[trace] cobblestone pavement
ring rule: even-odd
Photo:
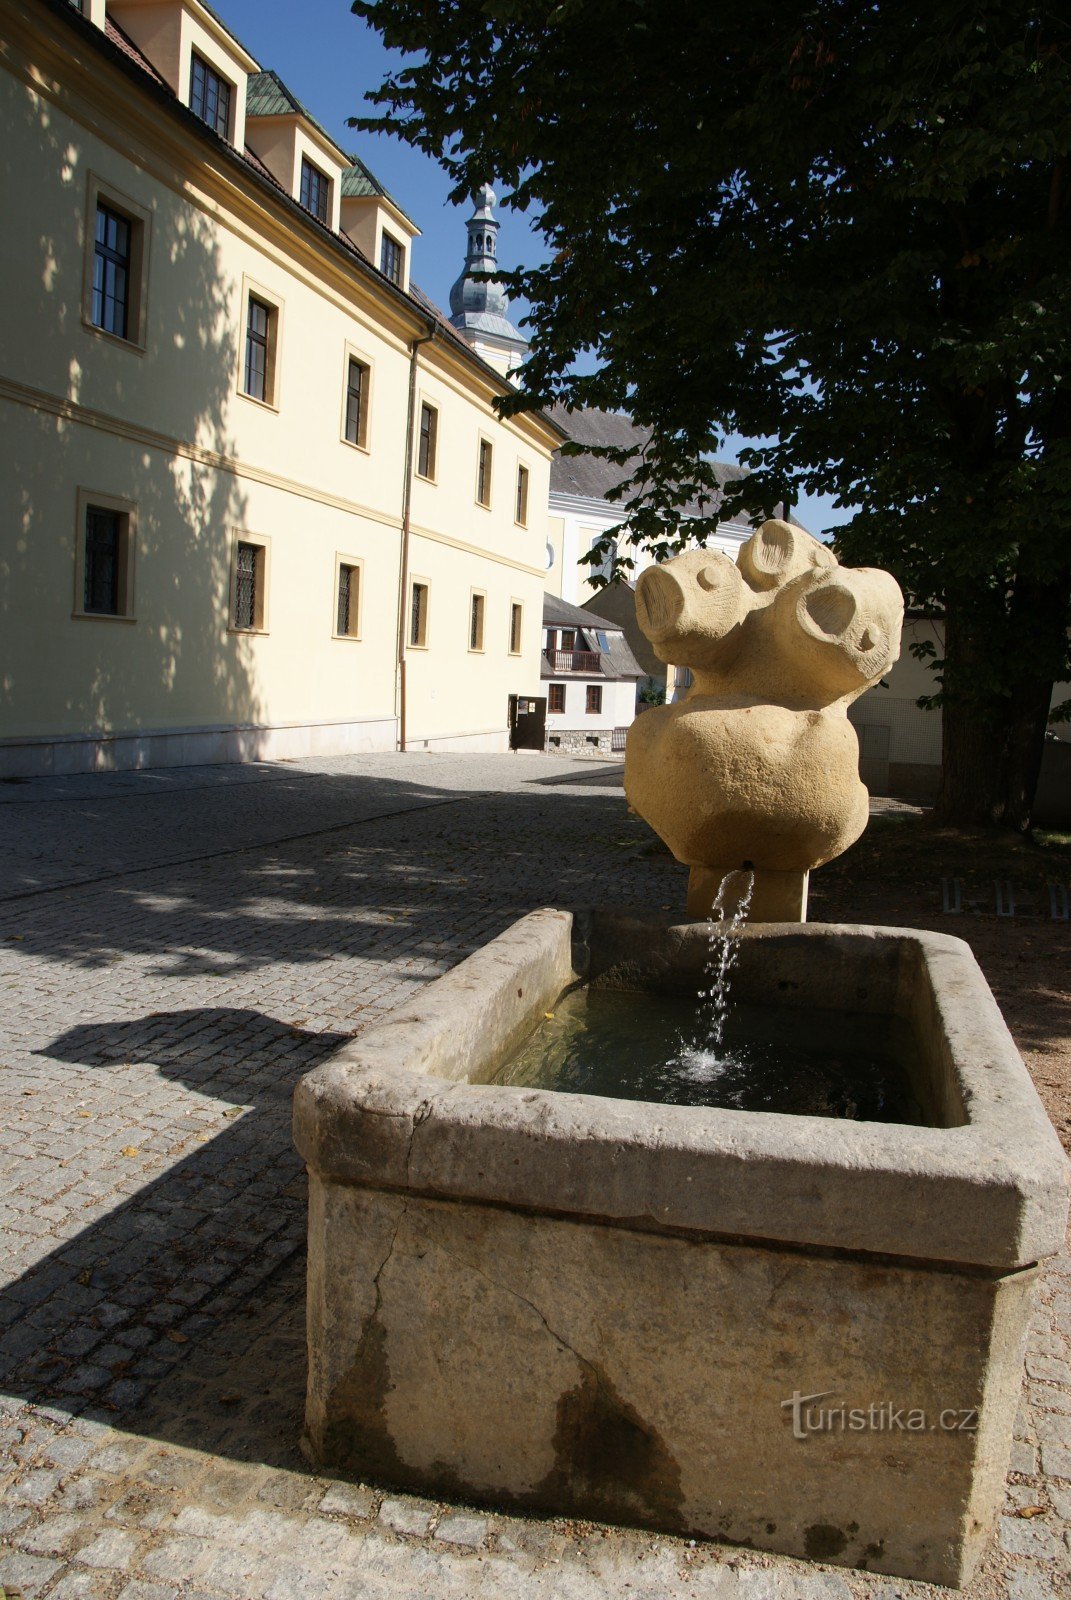
[[[529,908],[546,903],[680,904],[684,872],[649,848],[646,830],[624,812],[619,767],[557,758],[410,756],[0,784],[0,1223],[4,1239],[0,1321],[0,1585],[8,1592],[66,1600],[169,1600],[175,1596],[521,1600],[842,1600],[935,1594],[924,1586],[587,1524],[534,1521],[439,1504],[315,1476],[297,1451],[303,1393],[304,1178],[289,1136],[289,1099],[299,1075]],[[1071,1266],[1063,1259],[1051,1275],[1027,1362],[1029,1378],[999,1540],[969,1594],[1018,1600],[1071,1596],[1071,1408],[1067,1340],[1071,1324]]]

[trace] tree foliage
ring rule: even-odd
[[[359,125],[390,130],[442,161],[460,201],[490,176],[507,185],[505,204],[533,212],[549,250],[546,262],[504,277],[529,302],[532,349],[513,410],[553,401],[628,410],[652,439],[623,496],[623,513],[646,547],[663,555],[677,540],[678,507],[717,490],[710,461],[730,431],[765,441],[742,456],[751,473],[729,488],[724,510],[759,514],[806,489],[859,509],[836,538],[845,559],[890,567],[915,606],[942,608],[947,622],[944,658],[933,665],[945,712],[945,816],[1027,825],[1053,681],[1067,675],[1071,560],[1071,13],[1042,0],[935,0],[927,9],[897,1],[817,0],[804,8],[779,0],[728,7],[657,0],[356,0],[353,9],[407,56],[375,97],[382,110]]]

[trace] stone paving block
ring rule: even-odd
[[[443,1542],[474,1549],[482,1547],[488,1537],[491,1525],[488,1518],[459,1512],[446,1514],[440,1520],[435,1531],[436,1539]]]
[[[9,1535],[25,1524],[32,1515],[30,1507],[21,1507],[0,1505],[0,1537]]]
[[[375,1497],[371,1490],[361,1485],[339,1482],[335,1482],[319,1502],[319,1512],[326,1514],[336,1514],[360,1518],[370,1518],[375,1507]]]
[[[1041,1461],[1043,1470],[1048,1476],[1064,1480],[1071,1480],[1071,1450],[1058,1445],[1045,1443],[1041,1448]]]
[[[241,1595],[244,1600],[256,1600],[271,1588],[277,1576],[277,1564],[250,1550],[242,1551],[231,1548],[218,1548],[210,1558],[201,1576],[204,1584],[211,1589],[217,1589],[229,1594]]]
[[[122,1494],[105,1512],[105,1520],[134,1525],[147,1529],[159,1528],[171,1519],[174,1509],[174,1496],[169,1490],[157,1490],[136,1482]]]
[[[176,1450],[158,1450],[142,1463],[138,1473],[139,1480],[157,1488],[167,1488],[171,1490],[190,1490],[205,1474],[207,1463],[202,1457]]]
[[[1012,1443],[1009,1465],[1009,1471],[1032,1477],[1037,1471],[1038,1463],[1038,1453],[1036,1445],[1017,1440]]]
[[[1056,1592],[1049,1580],[1036,1572],[1020,1570],[1009,1573],[1008,1586],[1008,1600],[1057,1600]]]
[[[114,1590],[114,1576],[109,1573],[82,1569],[67,1571],[49,1592],[48,1600],[109,1600]]]
[[[140,1580],[133,1580],[120,1590],[117,1600],[179,1600],[180,1591],[176,1588],[165,1585],[144,1582]]]
[[[84,1540],[87,1529],[84,1519],[77,1515],[64,1515],[50,1518],[19,1538],[19,1542],[22,1548],[39,1555],[64,1555]]]
[[[167,1534],[158,1540],[141,1561],[142,1568],[153,1577],[182,1581],[199,1576],[210,1555],[211,1547],[203,1540],[188,1536]]]
[[[33,1600],[62,1568],[63,1562],[23,1553],[12,1552],[0,1557],[0,1586],[6,1589],[19,1591],[28,1600]]]
[[[1030,1377],[1065,1386],[1071,1379],[1071,1369],[1066,1358],[1036,1354],[1032,1349],[1028,1349],[1026,1360],[1026,1369]]]
[[[339,1581],[336,1574],[327,1575],[295,1561],[281,1563],[270,1585],[264,1592],[265,1600],[329,1600],[339,1590]]]
[[[1039,1411],[1036,1415],[1036,1428],[1038,1439],[1044,1443],[1056,1444],[1071,1449],[1071,1415],[1054,1411]]]
[[[120,1528],[112,1528],[105,1531],[78,1552],[77,1559],[81,1564],[94,1567],[124,1571],[128,1569],[139,1549],[143,1548],[144,1540],[131,1532]]]
[[[72,1511],[84,1511],[103,1504],[117,1496],[122,1485],[115,1477],[90,1472],[64,1482],[63,1489],[56,1502],[55,1510],[63,1514]]]
[[[306,1508],[322,1496],[324,1489],[323,1482],[300,1473],[284,1471],[276,1471],[270,1473],[256,1485],[255,1492],[257,1500],[283,1511],[294,1511]]]
[[[388,1497],[381,1504],[378,1519],[379,1523],[396,1533],[418,1538],[423,1537],[429,1532],[438,1508],[430,1503],[412,1499]]]
[[[56,1470],[42,1470],[30,1471],[8,1488],[6,1495],[9,1502],[16,1505],[28,1505],[39,1506],[45,1503],[56,1491],[61,1481],[61,1473]]]
[[[114,1435],[109,1441],[96,1451],[90,1463],[93,1469],[99,1472],[122,1474],[134,1473],[143,1466],[148,1452],[148,1446],[145,1440]]]
[[[45,1445],[42,1451],[42,1459],[49,1464],[62,1469],[70,1470],[80,1466],[93,1449],[93,1442],[89,1439],[73,1434],[64,1434],[54,1438]]]
[[[1030,1519],[1002,1516],[999,1524],[998,1537],[1001,1548],[1012,1556],[1025,1556],[1046,1561],[1053,1560],[1057,1553],[1057,1541],[1042,1517]]]

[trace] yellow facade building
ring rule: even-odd
[[[478,351],[409,282],[416,227],[361,164],[339,148],[271,71],[264,71],[201,0],[85,0],[81,11],[62,0],[0,0],[0,91],[6,147],[0,395],[3,515],[0,524],[0,776],[393,748],[506,749],[510,696],[538,695],[549,466],[561,430],[538,414],[500,422],[492,409],[515,355],[485,341]]]

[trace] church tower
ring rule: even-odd
[[[509,302],[502,285],[485,280],[475,280],[472,274],[497,271],[497,239],[499,224],[493,214],[496,197],[490,185],[484,185],[479,194],[475,212],[467,224],[468,246],[464,269],[450,291],[451,323],[479,356],[507,376],[520,366],[528,349],[528,342],[508,318]]]

